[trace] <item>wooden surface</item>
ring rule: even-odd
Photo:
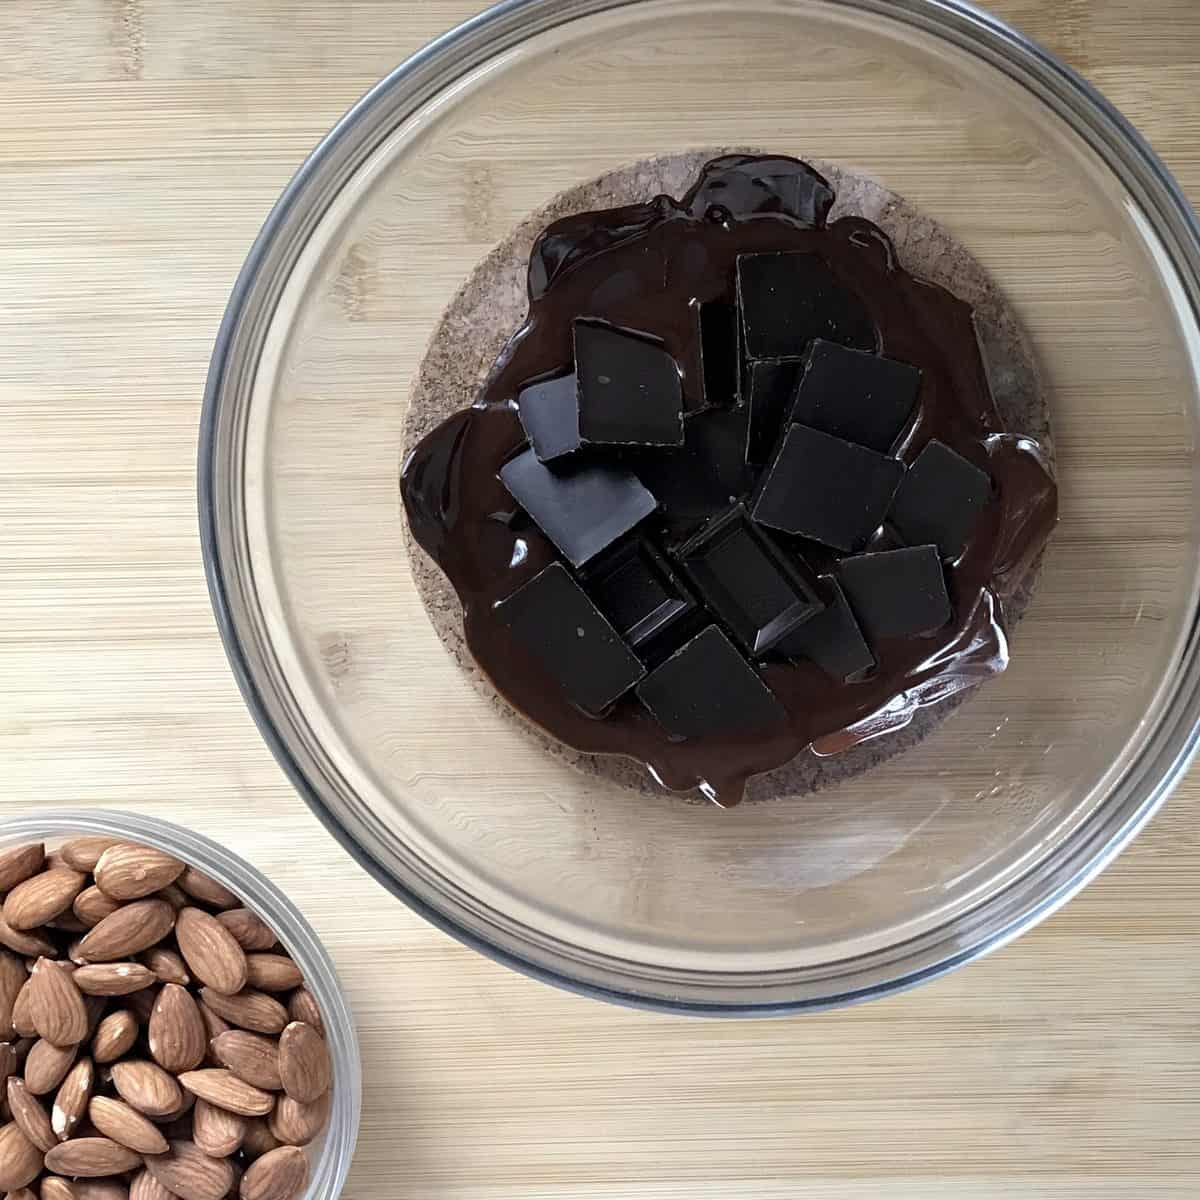
[[[231,282],[269,206],[307,150],[368,84],[421,43],[479,7],[470,0],[212,0],[8,0],[0,6],[0,722],[1,818],[36,805],[87,803],[144,808],[221,837],[291,891],[334,953],[359,1017],[366,1071],[365,1123],[348,1194],[353,1200],[650,1197],[992,1198],[1194,1197],[1200,1169],[1200,950],[1200,776],[1195,775],[1128,853],[1064,912],[990,960],[908,995],[847,1012],[787,1021],[706,1023],[628,1012],[559,993],[488,963],[411,916],[357,870],[301,806],[258,737],[225,664],[203,584],[194,510],[194,438],[208,353]],[[1193,198],[1200,198],[1200,12],[1194,0],[1005,0],[995,8],[1081,69],[1144,131]]]

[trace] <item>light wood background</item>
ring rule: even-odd
[[[335,954],[359,1018],[366,1072],[365,1126],[347,1195],[353,1200],[728,1197],[849,1199],[1196,1197],[1200,1173],[1200,775],[1194,774],[1156,822],[1107,874],[1054,919],[990,960],[908,995],[843,1013],[776,1022],[701,1022],[628,1012],[556,992],[498,967],[426,927],[366,878],[308,816],[259,739],[227,669],[204,591],[194,510],[194,440],[208,353],[230,285],[268,208],[304,154],[368,84],[429,38],[478,9],[476,0],[0,0],[0,759],[4,774],[0,818],[34,806],[84,803],[144,808],[221,837],[290,890]],[[1200,7],[1194,0],[997,0],[993,7],[1081,69],[1146,133],[1193,198],[1200,198]]]

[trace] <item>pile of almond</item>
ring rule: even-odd
[[[326,1127],[333,1074],[320,1012],[295,963],[282,951],[275,933],[221,884],[162,851],[109,837],[83,836],[48,854],[40,843],[0,852],[0,1082],[6,1085],[0,1132],[0,1190],[10,1200],[270,1200],[293,1200],[304,1193],[310,1176],[306,1147]]]

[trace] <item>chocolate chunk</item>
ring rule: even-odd
[[[991,492],[991,479],[985,472],[939,441],[934,440],[927,444],[908,471],[897,493],[888,519],[909,543],[935,543],[943,558],[955,559],[963,552],[979,512],[989,499]]]
[[[757,672],[746,662],[723,632],[711,624],[650,674],[636,687],[639,699],[665,729],[677,738],[686,739],[764,729],[785,722],[787,712]]]
[[[803,356],[813,339],[821,338],[872,353],[877,347],[878,337],[875,325],[861,301],[838,282],[824,258],[810,253],[781,252],[739,255],[737,262],[737,287],[747,356],[751,358],[775,358]]]
[[[498,618],[553,677],[573,704],[590,715],[600,715],[645,675],[643,666],[563,565],[555,562],[494,607]]]
[[[813,227],[822,227],[835,199],[835,193],[824,177],[806,164],[794,158],[740,155],[726,155],[710,161],[704,168],[699,179],[683,200],[681,205],[695,217],[702,218],[714,207],[719,207],[738,217],[759,213],[780,213]]]
[[[734,304],[719,301],[692,302],[697,315],[705,406],[710,407],[732,407],[740,402],[740,323],[737,309]]]
[[[527,449],[501,467],[499,477],[507,489],[574,567],[580,567],[624,535],[658,507],[654,497],[630,471],[608,465],[586,464],[559,469],[540,463],[532,449]]]
[[[797,358],[754,360],[747,364],[749,421],[746,448],[746,462],[758,466],[767,465],[778,441],[779,433],[785,418],[792,410],[798,384],[804,370],[805,360]]]
[[[683,439],[683,416],[681,378],[676,362],[659,342],[594,321],[575,320],[574,327],[575,358],[578,381],[579,432],[583,442],[601,445],[681,446]]]
[[[908,423],[916,405],[921,371],[907,364],[819,339],[813,343],[808,363],[798,388],[791,419],[827,433],[881,452],[887,452]]]
[[[841,587],[833,575],[822,575],[820,581],[831,600],[827,607],[790,633],[777,645],[776,650],[789,658],[810,660],[835,679],[844,681],[874,666],[876,661],[866,641]]]
[[[764,532],[755,528],[740,504],[676,551],[676,557],[711,610],[720,618],[749,653],[760,657],[794,629],[819,612],[823,605],[813,585],[789,564]]]
[[[616,548],[589,569],[584,583],[590,596],[624,639],[632,646],[639,646],[654,637],[695,608],[695,602],[662,555],[645,539],[634,539]]]
[[[675,538],[686,538],[703,522],[726,511],[732,503],[749,495],[755,484],[755,474],[744,461],[748,408],[744,405],[733,409],[714,409],[688,415],[685,419],[685,435],[683,448],[639,457],[633,464],[638,476],[660,502],[669,533]]]
[[[774,528],[807,537],[844,552],[860,549],[882,522],[906,468],[899,461],[799,424],[790,426],[772,466],[766,474],[751,513],[757,522]]]
[[[576,377],[574,373],[563,377],[531,384],[520,391],[517,402],[519,418],[539,461],[547,462],[577,450],[581,444]]]
[[[846,558],[838,564],[837,570],[847,598],[865,633],[873,643],[881,639],[915,636],[942,628],[950,619],[951,607],[937,546],[925,545]]]

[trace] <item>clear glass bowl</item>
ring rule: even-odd
[[[951,0],[523,0],[503,4],[441,39],[389,76],[343,119],[294,178],[253,248],[222,325],[208,383],[199,460],[202,533],[215,611],[236,673],[263,732],[303,796],[360,862],[397,895],[462,940],[539,977],[606,998],[694,1012],[768,1012],[849,1002],[915,983],[995,948],[1053,910],[1102,867],[1162,801],[1194,751],[1197,723],[1197,380],[1200,369],[1200,242],[1193,214],[1160,163],[1118,113],[1061,64],[982,12]],[[438,316],[481,257],[519,221],[562,189],[644,156],[732,143],[839,162],[870,172],[949,228],[1003,287],[1031,337],[1048,385],[1057,439],[1062,517],[1033,607],[1015,635],[1012,665],[922,745],[851,783],[811,798],[722,811],[666,796],[653,800],[573,773],[497,717],[444,651],[421,608],[405,552],[397,483],[407,394]]]
[[[302,971],[306,985],[318,1003],[326,1028],[326,1039],[335,1071],[329,1123],[323,1135],[309,1147],[312,1178],[302,1200],[333,1200],[340,1195],[353,1158],[360,1122],[362,1082],[359,1049],[353,1018],[333,964],[311,927],[288,898],[254,867],[219,844],[171,822],[136,814],[85,809],[38,812],[0,823],[0,848],[42,840],[51,848],[78,834],[112,835],[157,848],[195,866],[235,893],[277,933],[280,941]]]

